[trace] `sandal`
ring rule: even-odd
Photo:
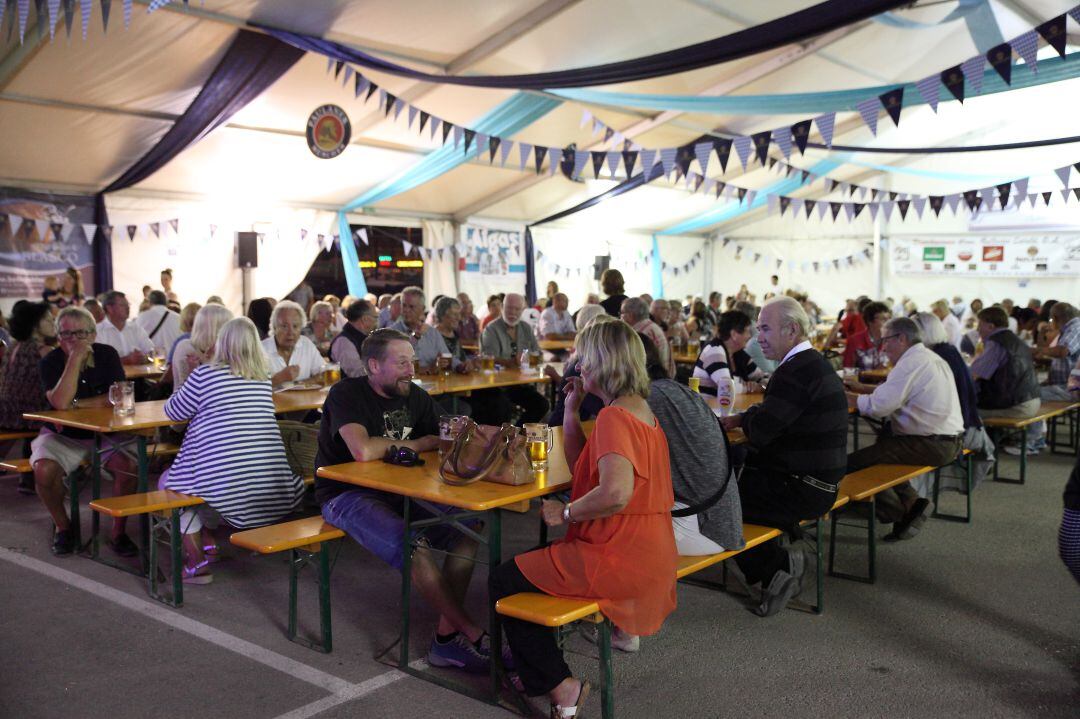
[[[213,580],[213,575],[208,568],[209,561],[205,560],[192,567],[184,566],[181,574],[183,583],[188,584],[203,585],[210,584]]]
[[[206,561],[212,564],[222,561],[225,557],[221,550],[220,546],[215,543],[203,546],[202,548]]]
[[[588,681],[582,680],[576,704],[569,707],[564,707],[560,705],[551,703],[550,714],[551,719],[581,719],[583,716],[581,709],[588,697],[591,688]]]

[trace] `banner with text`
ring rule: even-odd
[[[891,256],[893,271],[897,274],[948,274],[962,276],[997,277],[1080,277],[1080,234],[1064,235],[1013,237],[959,237],[891,238]]]
[[[461,238],[457,247],[459,279],[459,287],[473,297],[480,313],[487,296],[502,292],[524,293],[526,278],[526,264],[524,250],[524,230],[512,230],[468,224],[461,227]]]
[[[91,225],[89,231],[83,226],[93,222],[93,201],[91,197],[36,193],[18,189],[0,188],[0,297],[41,299],[46,277],[57,277],[70,267],[78,269],[84,277],[84,293],[92,295],[92,243],[95,226]]]

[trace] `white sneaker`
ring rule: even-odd
[[[613,627],[611,635],[611,646],[614,648],[626,653],[633,653],[640,651],[640,636],[624,632],[617,627]],[[581,633],[589,642],[596,644],[598,641],[598,631],[595,627],[590,630],[584,631]]]

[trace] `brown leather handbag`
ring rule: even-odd
[[[526,439],[520,429],[509,424],[498,427],[487,425],[480,425],[468,419],[454,441],[440,466],[439,475],[444,482],[453,485],[466,485],[481,480],[510,485],[522,485],[533,481],[531,466],[526,451]]]

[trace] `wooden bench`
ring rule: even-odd
[[[328,653],[332,651],[331,607],[329,582],[331,569],[329,556],[324,544],[344,537],[346,533],[326,522],[320,515],[238,532],[231,535],[231,544],[262,554],[272,554],[285,551],[290,552],[289,609],[287,637],[292,641],[312,649]],[[317,643],[299,636],[297,630],[297,588],[299,572],[317,557],[317,566],[320,615],[320,629],[321,641]]]
[[[995,438],[995,458],[993,472],[993,481],[1017,484],[1024,484],[1026,480],[1026,452],[1028,429],[1031,425],[1048,420],[1054,422],[1056,418],[1080,409],[1080,403],[1068,401],[1046,401],[1041,404],[1039,413],[1031,417],[1023,418],[990,417],[983,419],[984,427],[1000,430],[1002,435],[1017,434],[1020,439],[1020,469],[1019,478],[1007,478],[999,476],[999,470],[1001,446],[1001,437]]]
[[[16,430],[14,431],[0,431],[0,442],[12,441],[22,439],[32,439],[37,436],[38,432],[33,430],[24,431]]]
[[[502,598],[496,602],[496,612],[501,615],[557,629],[579,621],[586,621],[597,625],[601,684],[602,717],[608,719],[614,716],[614,694],[610,639],[612,626],[610,621],[603,615],[597,602],[592,600],[557,597],[542,593],[525,592]],[[743,552],[780,536],[782,530],[759,525],[743,524],[744,548],[708,555],[679,557],[676,572],[676,579],[686,582],[694,574],[732,558]],[[820,537],[818,533],[818,609],[822,606],[821,593],[822,581]],[[838,508],[847,503],[847,497],[839,497],[833,507]],[[703,586],[715,588],[719,585],[701,582]],[[821,519],[817,521],[820,533]]]
[[[1051,453],[1066,454],[1080,454],[1080,434],[1077,430],[1080,419],[1080,402],[1068,402],[1045,402],[1041,405],[1062,404],[1069,405],[1063,413],[1057,414],[1050,418],[1047,434]],[[1068,419],[1069,441],[1063,445],[1067,448],[1067,452],[1058,452],[1059,443],[1057,433],[1058,421]]]
[[[198,497],[168,490],[155,490],[149,492],[95,499],[90,502],[90,508],[99,514],[105,514],[115,518],[141,516],[149,518],[149,546],[141,548],[144,555],[148,555],[144,564],[150,597],[179,608],[183,603],[182,571],[184,566],[180,528],[180,510],[204,504],[204,500]],[[171,563],[172,595],[162,595],[158,588],[158,566],[157,545],[159,539],[163,539],[167,532]],[[95,515],[91,554],[97,559],[99,545],[97,515]]]
[[[22,474],[27,473],[32,473],[33,469],[29,458],[13,458],[9,459],[0,459],[0,470]],[[174,456],[179,452],[180,446],[174,444],[161,442],[163,443],[151,443],[147,445],[147,455],[151,458],[157,457]],[[31,433],[30,437],[37,437],[36,433]],[[81,466],[87,466],[90,462],[84,462]]]
[[[868,576],[864,577],[835,571],[834,566],[837,526],[862,526],[860,525],[844,525],[838,521],[838,514],[832,513],[829,549],[829,576],[871,583],[876,582],[876,496],[882,492],[928,472],[933,472],[936,468],[927,466],[880,464],[847,474],[839,486],[839,495],[846,495],[851,503],[869,504],[869,516],[867,524],[868,559]]]

